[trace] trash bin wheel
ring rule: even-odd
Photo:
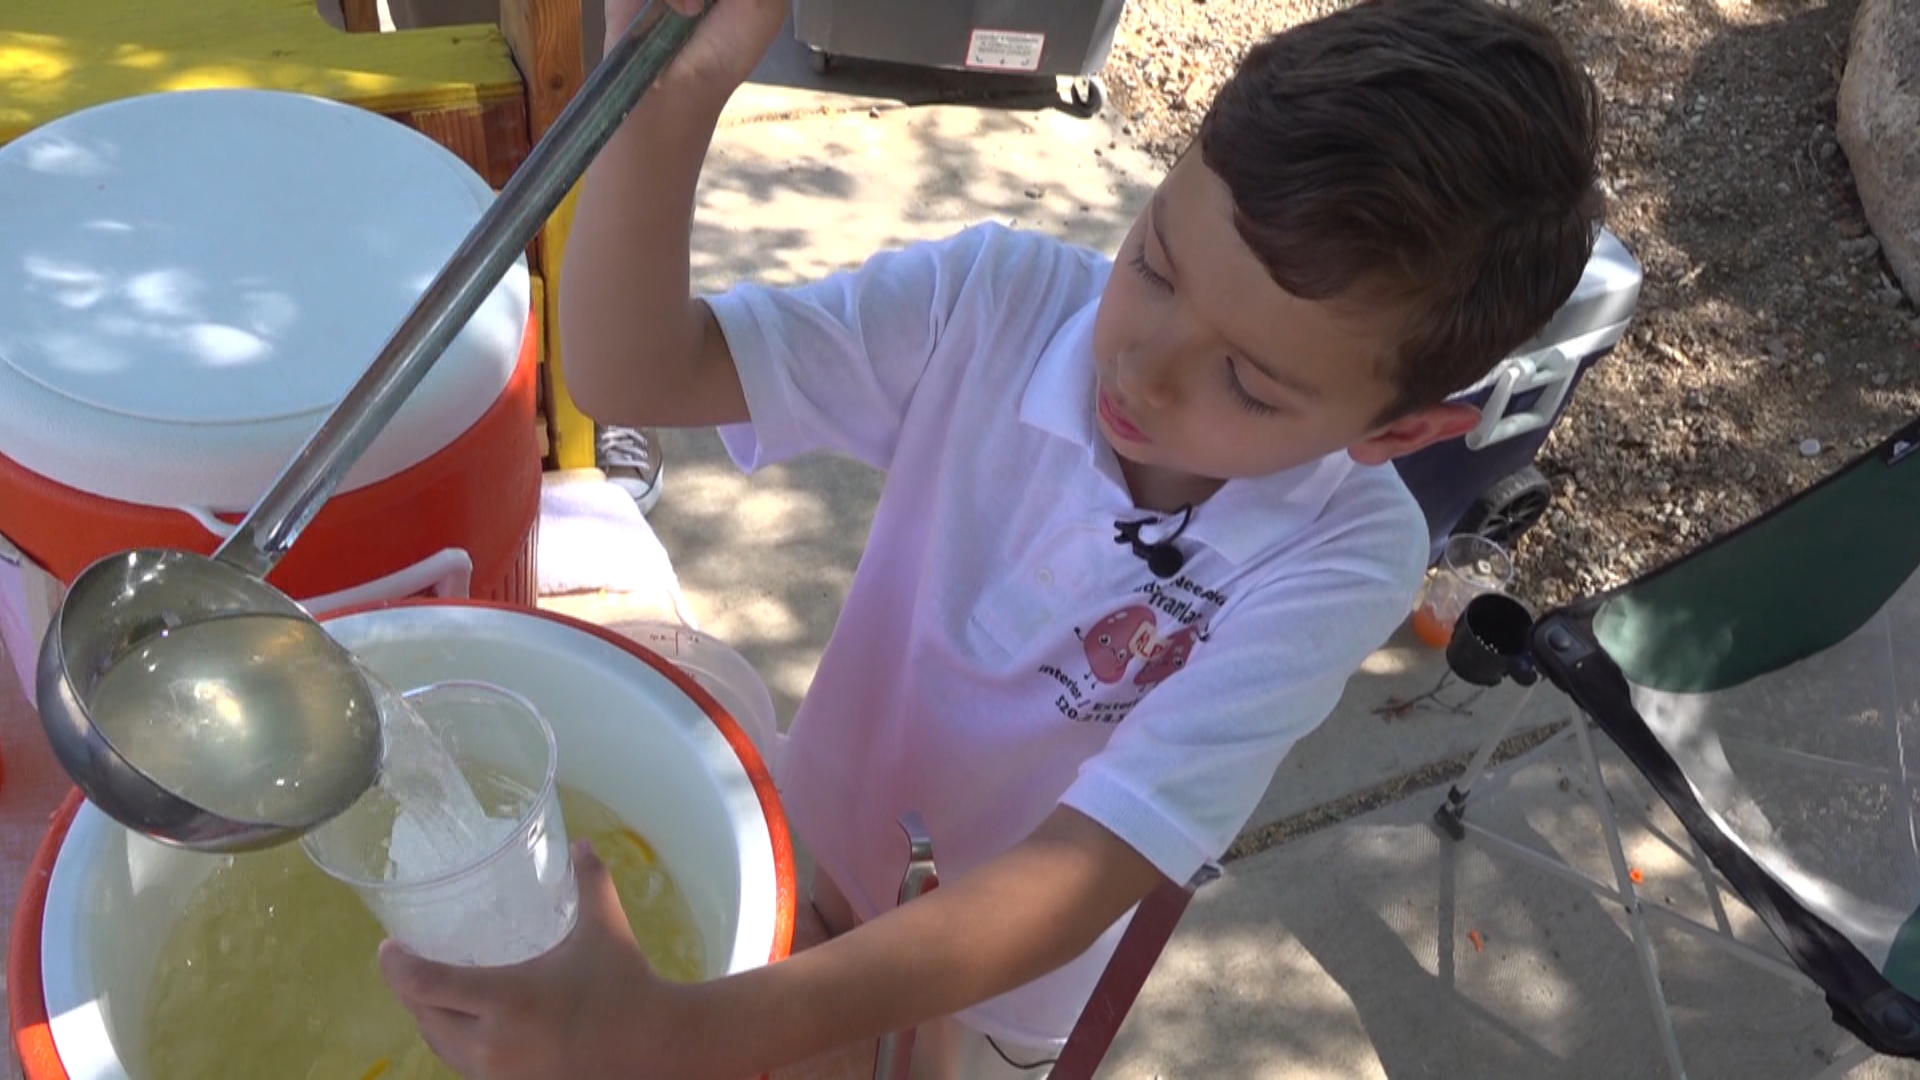
[[[1071,86],[1070,97],[1074,112],[1078,115],[1088,118],[1096,117],[1104,108],[1106,94],[1103,82],[1098,76],[1074,80]]]
[[[833,65],[833,56],[822,49],[809,49],[809,62],[811,70],[817,75],[825,75],[829,73]]]
[[[1454,533],[1479,535],[1511,549],[1514,542],[1542,518],[1552,502],[1553,486],[1538,469],[1529,465],[1497,482],[1489,488],[1470,506],[1454,529]]]

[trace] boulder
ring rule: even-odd
[[[1920,305],[1920,0],[1861,0],[1850,37],[1849,53],[1838,97],[1837,138],[1848,158],[1868,223],[1910,298]]]

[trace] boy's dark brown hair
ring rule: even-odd
[[[1408,312],[1408,324],[1392,377],[1399,391],[1392,416],[1441,401],[1472,384],[1541,329],[1575,288],[1593,248],[1604,207],[1597,186],[1598,96],[1592,82],[1549,29],[1483,0],[1366,0],[1328,17],[1281,32],[1252,49],[1210,107],[1197,139],[1204,160],[1232,192],[1238,232],[1280,286],[1302,298],[1387,300]]]

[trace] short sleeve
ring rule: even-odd
[[[1193,647],[1184,666],[1155,687],[1117,727],[1105,748],[1084,763],[1061,801],[1102,823],[1175,881],[1185,881],[1204,864],[1221,856],[1253,813],[1289,749],[1330,715],[1354,670],[1387,639],[1406,614],[1411,592],[1407,583],[1343,570],[1319,570],[1273,583],[1217,616],[1207,636]]]
[[[817,450],[834,451],[882,470],[890,465],[906,411],[927,367],[943,344],[965,290],[993,236],[987,227],[978,226],[944,240],[917,244],[875,255],[860,267],[791,289],[746,283],[707,299],[735,359],[749,409],[750,423],[725,427],[720,432],[738,466],[750,470]]]

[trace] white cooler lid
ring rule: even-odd
[[[483,179],[453,153],[400,123],[354,107],[287,92],[220,89],[153,94],[91,108],[38,128],[0,149],[0,453],[47,479],[93,494],[140,504],[238,513],[250,508],[372,360],[495,197]],[[374,484],[423,461],[463,433],[498,399],[515,366],[528,317],[530,282],[522,257],[338,489]]]

